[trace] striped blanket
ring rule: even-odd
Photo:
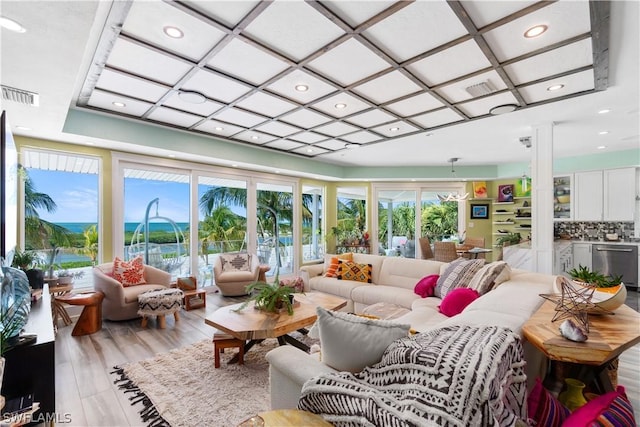
[[[338,426],[512,426],[519,420],[526,420],[526,379],[522,347],[519,337],[508,329],[499,327],[448,326],[398,340],[388,347],[380,362],[355,374],[345,372],[324,374],[313,378],[304,384],[298,408],[322,415],[326,420]]]

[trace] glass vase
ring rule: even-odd
[[[576,379],[570,378],[566,378],[565,381],[567,387],[565,391],[561,392],[558,397],[559,401],[572,412],[576,409],[582,406],[587,403],[587,401],[583,394],[583,390],[585,387],[584,383]]]

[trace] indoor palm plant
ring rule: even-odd
[[[592,302],[605,311],[612,311],[616,309],[625,302],[627,294],[626,288],[622,280],[622,276],[611,275],[607,276],[597,271],[593,271],[585,266],[580,265],[568,272],[572,279],[573,283],[579,286],[584,286],[594,288],[592,298]]]
[[[276,272],[274,283],[270,283],[263,281],[259,281],[249,284],[246,288],[247,293],[251,295],[249,299],[244,302],[236,311],[239,311],[247,307],[250,302],[254,300],[254,308],[271,312],[278,312],[285,307],[289,315],[293,315],[293,296],[295,289],[289,286],[283,286],[280,282]]]

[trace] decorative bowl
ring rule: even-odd
[[[627,291],[625,285],[621,282],[619,285],[605,288],[599,287],[595,287],[591,301],[601,309],[588,310],[589,314],[603,314],[603,311],[614,311],[626,302]],[[558,293],[562,293],[561,284],[564,280],[566,282],[578,289],[591,286],[583,282],[567,279],[559,275],[554,284],[554,292]]]

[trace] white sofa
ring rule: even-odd
[[[391,303],[411,309],[408,313],[393,320],[399,323],[410,324],[413,329],[422,332],[441,326],[464,324],[479,326],[483,325],[508,327],[522,337],[522,326],[544,301],[538,294],[552,292],[555,276],[520,270],[511,270],[510,279],[474,301],[456,316],[448,317],[439,312],[440,298],[434,297],[422,298],[413,291],[415,285],[422,277],[443,272],[448,264],[435,261],[361,254],[354,254],[354,262],[372,264],[372,284],[348,281],[322,277],[326,265],[315,265],[302,268],[309,273],[309,287],[311,291],[318,291],[340,296],[350,301],[345,310],[358,313],[374,303],[383,302]],[[291,346],[281,346],[269,352],[266,357],[270,365],[271,409],[296,408],[303,384],[312,377],[335,370],[319,361],[319,353],[309,354]],[[523,341],[528,386],[530,391],[536,377],[543,377],[546,369],[546,360],[536,348]],[[327,255],[326,264],[332,255]]]

